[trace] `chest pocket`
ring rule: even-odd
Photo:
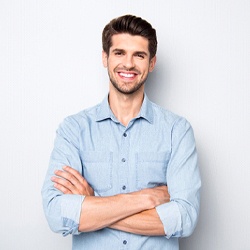
[[[112,187],[112,174],[113,156],[111,152],[93,151],[86,151],[82,153],[83,175],[86,180],[96,192],[104,192],[110,190]]]
[[[169,161],[170,155],[170,153],[164,152],[141,152],[136,154],[136,184],[138,189],[149,188],[162,185],[167,185],[166,176],[167,166]]]

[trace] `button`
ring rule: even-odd
[[[124,133],[123,136],[126,137],[127,137],[127,133]]]
[[[123,244],[126,245],[127,243],[126,239],[125,241],[124,239]]]
[[[126,162],[126,159],[124,158],[122,158],[122,162]]]
[[[126,190],[126,186],[125,185],[121,188],[124,190]]]

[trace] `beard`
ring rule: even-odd
[[[129,88],[128,86],[129,84],[124,83],[124,85],[120,85],[114,78],[112,74],[111,74],[109,70],[108,69],[108,73],[110,81],[116,90],[121,93],[126,95],[130,95],[138,91],[145,83],[147,79],[147,75],[143,78],[136,84],[133,87]],[[137,71],[139,75],[141,73],[137,70],[134,71]],[[118,71],[115,68],[114,72]]]
[[[111,78],[110,77],[110,81],[115,88],[117,90],[121,93],[124,94],[129,95],[134,93],[140,89],[144,84],[146,80],[146,78],[144,81],[140,82],[136,85],[131,88],[127,88],[125,87],[119,86],[115,80]]]

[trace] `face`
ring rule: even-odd
[[[155,65],[156,59],[155,57],[150,60],[150,54],[148,48],[148,41],[146,38],[139,36],[134,36],[127,34],[123,33],[121,34],[117,34],[112,36],[112,45],[109,51],[109,56],[103,51],[103,65],[107,67],[111,85],[110,92],[113,89],[123,94],[127,94],[128,95],[144,89],[144,84],[147,78],[149,72],[153,71]]]

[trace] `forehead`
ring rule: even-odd
[[[135,51],[143,51],[149,54],[148,45],[149,44],[148,39],[147,39],[141,36],[135,35],[131,35],[126,33],[122,33],[120,34],[116,34],[112,36],[112,45],[110,49],[110,50],[119,49]]]

